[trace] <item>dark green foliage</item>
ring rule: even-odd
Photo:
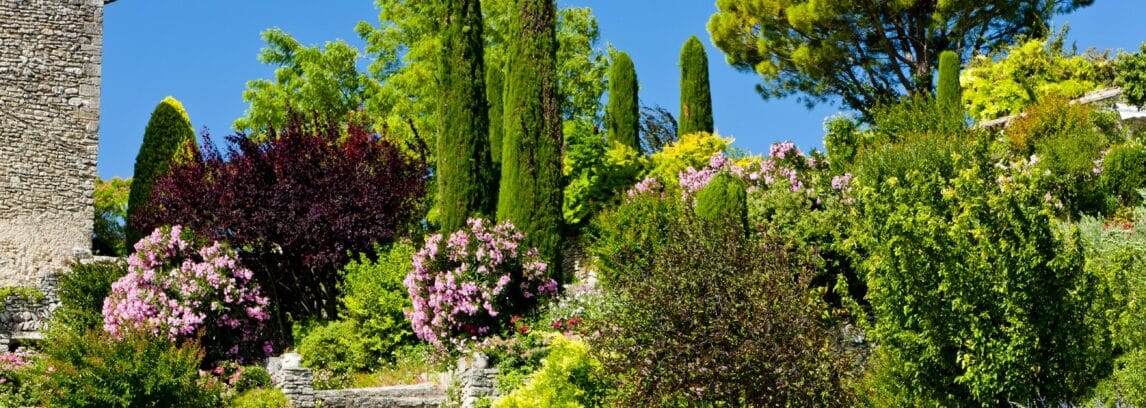
[[[609,98],[606,117],[609,141],[618,143],[632,148],[636,151],[641,151],[640,128],[640,109],[638,93],[639,86],[633,61],[627,53],[618,50],[613,56],[609,79]]]
[[[142,143],[136,158],[127,209],[127,239],[126,246],[130,248],[145,234],[150,233],[150,229],[139,227],[140,223],[139,218],[149,213],[151,194],[155,181],[167,173],[172,164],[185,162],[191,158],[196,147],[194,130],[186,112],[180,102],[170,96],[159,103],[153,112],[146,128]]]
[[[560,255],[563,199],[562,168],[562,154],[563,140],[556,68],[557,43],[555,30],[556,18],[556,6],[553,0],[516,0],[510,18],[510,43],[507,62],[502,171],[497,214],[498,221],[509,221],[526,234],[525,246],[538,248],[542,258],[549,263],[551,272],[556,276],[560,276]]]
[[[1143,200],[1137,190],[1146,187],[1146,148],[1138,144],[1129,143],[1112,147],[1103,159],[1099,181],[1101,189],[1105,192],[1112,195],[1118,202],[1120,206],[1127,207],[1135,206]]]
[[[127,265],[120,261],[107,261],[109,262],[75,263],[59,276],[57,291],[61,306],[54,312],[54,318],[56,323],[78,331],[90,329],[101,329],[103,325],[103,318],[102,311],[104,300],[110,292],[112,283],[127,274]]]
[[[819,320],[828,313],[818,291],[809,289],[812,272],[810,257],[788,250],[784,242],[766,236],[745,240],[736,222],[706,220],[689,214],[659,226],[661,243],[648,256],[653,260],[637,274],[620,275],[604,286],[605,296],[618,306],[607,309],[605,322],[614,329],[594,339],[594,348],[606,371],[620,379],[618,406],[853,406],[854,398],[846,384],[853,373],[852,362],[830,330]]]
[[[503,98],[504,90],[504,68],[499,66],[486,66],[486,97],[489,104],[489,140],[491,157],[495,170],[495,175],[500,176],[500,164],[502,160],[502,145],[504,133],[504,102]]]
[[[685,135],[700,132],[713,132],[714,125],[709,77],[708,62],[704,46],[696,36],[691,36],[683,46],[680,59],[681,77],[681,109],[679,117],[680,124],[678,135]]]
[[[703,218],[714,221],[721,220],[729,220],[734,223],[739,223],[743,231],[747,231],[747,207],[745,186],[742,180],[727,173],[720,173],[712,178],[708,185],[707,185],[697,193],[695,210],[697,215]]]
[[[444,12],[445,22],[438,68],[438,88],[441,93],[438,102],[438,128],[439,134],[436,152],[437,200],[440,227],[446,231],[453,231],[463,227],[470,216],[487,216],[492,214],[496,205],[494,192],[496,180],[491,159],[489,135],[489,107],[486,97],[481,8],[479,0],[455,0],[445,2]]]
[[[178,347],[163,338],[147,334],[133,333],[121,339],[114,339],[99,329],[85,331],[51,330],[44,342],[45,366],[50,368],[46,370],[44,382],[38,396],[45,406],[54,407],[128,408],[141,407],[178,407],[197,408],[221,405],[219,390],[199,385],[199,370],[203,352],[197,344],[190,342]]]
[[[960,117],[962,116],[961,86],[959,81],[960,71],[960,60],[958,55],[952,51],[945,51],[940,54],[938,76],[935,95],[939,106],[953,112],[958,112]]]
[[[1008,400],[1023,403],[1045,397],[1050,401],[1070,401],[1082,394],[1104,370],[1110,356],[1109,339],[1100,313],[1094,313],[1102,298],[1095,277],[1085,271],[1076,232],[1058,232],[1043,192],[1035,188],[1028,176],[999,174],[983,142],[972,140],[957,142],[933,135],[872,152],[862,161],[857,196],[859,218],[855,238],[866,255],[862,268],[868,276],[868,295],[875,317],[875,327],[867,333],[877,345],[872,373],[892,400],[881,403],[893,406],[1003,406]]]

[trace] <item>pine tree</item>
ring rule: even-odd
[[[940,54],[938,77],[936,92],[936,98],[939,106],[944,109],[951,109],[961,116],[963,112],[961,97],[961,88],[959,80],[960,72],[960,60],[958,55],[952,51],[945,51]]]
[[[703,45],[695,35],[687,40],[682,49],[680,62],[681,74],[681,103],[679,135],[686,135],[699,132],[713,132],[714,128],[707,56]]]
[[[473,215],[491,215],[495,207],[494,183],[496,179],[493,171],[489,138],[489,109],[486,96],[481,6],[479,0],[447,0],[442,8],[445,18],[442,49],[439,60],[439,113],[436,173],[437,177],[439,220],[443,231],[452,232],[465,226],[466,219]]]
[[[166,173],[173,164],[184,162],[193,158],[197,148],[194,129],[182,104],[177,100],[169,96],[161,101],[154,110],[147,125],[141,146],[136,158],[127,209],[127,245],[130,249],[137,241],[150,232],[137,229],[139,223],[138,218],[149,210],[151,195],[155,181]]]
[[[618,51],[614,56],[609,78],[609,97],[607,109],[607,122],[608,138],[610,142],[616,142],[631,147],[636,151],[641,151],[639,134],[640,126],[640,114],[638,96],[638,85],[635,68],[631,58],[627,53]]]
[[[556,6],[554,0],[515,0],[508,38],[512,39],[508,49],[504,109],[504,137],[502,149],[502,169],[497,214],[499,220],[511,222],[527,234],[525,245],[539,248],[542,258],[549,262],[551,276],[560,277],[560,254],[563,192],[562,187],[562,148],[563,140],[556,68]]]

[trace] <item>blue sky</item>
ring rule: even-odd
[[[231,134],[230,123],[247,109],[240,96],[248,80],[273,77],[273,69],[258,62],[256,57],[263,44],[259,34],[269,27],[279,27],[309,45],[341,38],[359,47],[361,43],[352,29],[358,21],[377,22],[377,11],[370,0],[303,1],[299,0],[120,0],[106,7],[98,173],[101,177],[130,176],[149,115],[159,101],[170,94],[183,102],[197,130],[207,127],[215,137]],[[790,140],[807,149],[822,145],[822,120],[840,110],[828,104],[809,110],[793,100],[762,100],[754,90],[758,76],[733,70],[710,40],[704,27],[715,8],[713,0],[559,0],[560,5],[591,7],[599,20],[602,40],[630,53],[637,68],[643,103],[660,105],[674,112],[678,111],[679,49],[688,36],[697,34],[708,47],[716,127],[721,134],[736,138],[735,146],[754,152],[766,152],[771,142]],[[1090,7],[1055,19],[1054,26],[1070,23],[1070,38],[1081,48],[1120,49],[1135,50],[1146,38],[1146,25],[1140,22],[1146,14],[1146,1],[1100,0]]]

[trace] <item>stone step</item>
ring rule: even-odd
[[[356,407],[371,408],[436,408],[442,405],[447,398],[444,390],[430,383],[423,384],[382,387],[315,391],[316,400],[321,401],[323,407],[330,408]]]

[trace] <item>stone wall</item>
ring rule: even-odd
[[[90,252],[93,213],[92,192],[96,169],[102,48],[102,16],[104,0],[0,0],[0,286],[35,286],[46,276],[61,269],[67,261]]]

